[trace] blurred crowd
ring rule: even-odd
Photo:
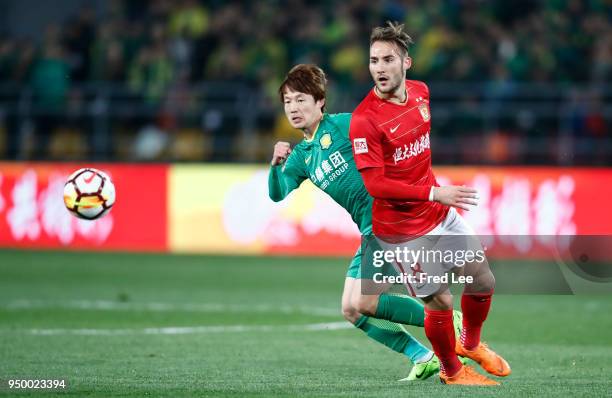
[[[102,15],[86,6],[68,17],[63,24],[49,24],[40,38],[14,37],[8,34],[0,35],[0,84],[26,87],[31,91],[33,103],[45,113],[35,123],[39,138],[33,156],[46,157],[55,130],[64,124],[64,113],[79,95],[74,89],[93,82],[123,89],[139,101],[151,106],[156,116],[110,127],[114,130],[136,130],[129,142],[115,140],[115,146],[138,145],[139,136],[147,138],[159,147],[153,158],[166,157],[167,131],[181,125],[160,116],[159,109],[176,100],[177,94],[202,81],[220,81],[238,83],[262,93],[265,109],[274,109],[277,114],[253,130],[285,131],[276,99],[276,90],[286,71],[296,63],[311,62],[319,64],[326,70],[336,92],[370,85],[367,64],[368,39],[371,28],[389,20],[404,22],[415,43],[411,51],[413,67],[409,77],[430,82],[547,82],[567,86],[610,82],[612,75],[612,5],[609,0],[519,0],[507,1],[455,0],[317,1],[295,0],[281,1],[109,0]],[[206,130],[219,129],[214,115],[207,114],[188,126],[195,142],[182,145],[191,149],[199,146],[204,149],[185,156],[191,160],[235,160],[235,152],[218,155],[220,146],[235,145],[206,136]],[[4,122],[8,142],[22,126]],[[88,138],[82,145],[91,152],[97,140]],[[151,134],[140,134],[144,128],[156,132],[159,139],[151,139]],[[76,130],[90,129],[78,121]],[[9,150],[22,143],[8,143]],[[221,134],[239,136],[235,132]]]

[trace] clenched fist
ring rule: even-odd
[[[478,197],[476,189],[463,186],[442,186],[440,187],[434,187],[434,191],[433,200],[445,205],[447,205],[463,209],[469,211],[469,206],[476,206]]]
[[[292,150],[289,143],[280,141],[275,144],[274,149],[273,156],[271,162],[271,166],[279,165],[286,161]]]

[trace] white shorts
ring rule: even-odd
[[[455,209],[451,207],[445,219],[430,232],[422,236],[406,242],[390,243],[377,239],[383,250],[392,250],[400,255],[392,264],[398,273],[405,276],[404,284],[409,294],[415,297],[425,297],[435,294],[442,288],[453,281],[453,276],[449,274],[451,270],[462,267],[467,263],[471,263],[475,261],[486,261],[483,248],[473,229]]]

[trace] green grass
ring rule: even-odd
[[[207,396],[379,396],[536,396],[600,396],[612,393],[612,296],[496,296],[483,337],[509,360],[514,372],[499,388],[462,388],[443,386],[433,378],[425,382],[405,384],[395,382],[406,375],[410,366],[404,358],[367,339],[363,333],[354,329],[309,331],[298,325],[341,322],[339,301],[348,260],[113,254],[0,251],[0,379],[4,379],[0,394],[39,397],[44,395],[158,397]],[[63,392],[7,391],[6,378],[67,378],[69,389]],[[220,326],[266,326],[258,330],[223,332],[206,329],[187,334],[145,334],[145,328]],[[118,335],[85,335],[73,333],[84,328],[98,332],[118,331]],[[415,335],[426,341],[421,329],[415,329]],[[51,335],[32,334],[36,330],[56,333]]]

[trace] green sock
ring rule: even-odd
[[[368,317],[364,315],[358,319],[355,326],[362,330],[371,338],[399,353],[403,353],[414,363],[429,354],[430,350],[423,345],[398,324],[385,320]]]
[[[417,326],[424,326],[424,307],[419,301],[411,297],[403,295],[392,295],[384,294],[379,296],[379,302],[376,311],[375,317],[381,319],[385,319],[393,322]]]

